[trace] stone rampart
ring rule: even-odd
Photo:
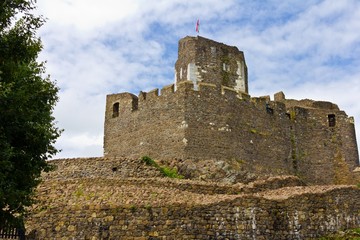
[[[297,186],[301,186],[305,184],[298,178],[294,176],[280,176],[263,179],[252,182],[248,184],[239,183],[235,184],[212,182],[206,182],[199,180],[193,180],[187,179],[179,180],[166,178],[157,168],[145,164],[141,159],[117,158],[104,158],[99,157],[95,158],[62,159],[52,160],[51,164],[55,167],[55,171],[41,174],[44,181],[75,181],[83,179],[87,179],[94,182],[109,180],[118,185],[153,186],[166,189],[168,187],[185,191],[210,195],[219,194],[230,194],[251,193],[284,187]]]
[[[67,182],[50,181],[41,190],[43,204],[34,210],[26,222],[27,231],[36,239],[187,239],[313,239],[343,229],[354,228],[360,226],[360,203],[354,200],[360,198],[360,189],[351,186],[305,187],[299,187],[285,188],[253,194],[231,195],[218,194],[212,195],[182,191],[170,188],[166,189],[153,186],[130,186],[113,182],[97,180],[95,186],[93,181],[85,181],[75,180]]]
[[[158,170],[153,167],[147,165],[139,159],[134,159],[119,157],[110,158],[98,157],[92,158],[85,158],[63,159],[51,160],[49,163],[55,167],[55,171],[47,172],[42,174],[42,178],[46,180],[50,179],[65,180],[81,178],[146,178],[161,177],[162,175]]]
[[[38,202],[31,210],[26,220],[26,226],[28,239],[173,239],[313,239],[339,230],[360,227],[360,202],[353,199],[360,199],[360,188],[353,186],[304,186],[298,178],[293,176],[275,177],[244,184],[230,184],[187,180],[171,179],[160,176],[157,168],[147,165],[141,159],[117,158],[92,158],[62,159],[51,161],[56,167],[55,171],[43,175],[44,181],[39,187],[37,192]]]

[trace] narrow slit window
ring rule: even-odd
[[[335,127],[336,123],[336,119],[334,114],[329,114],[328,117],[329,127]]]
[[[266,103],[266,112],[270,114],[274,114],[274,110],[271,108],[269,103]]]
[[[114,103],[113,106],[113,113],[112,117],[118,117],[119,115],[119,103],[117,102],[118,103]]]

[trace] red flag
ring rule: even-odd
[[[200,33],[199,32],[200,22],[198,18],[196,25],[196,32]]]

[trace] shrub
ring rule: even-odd
[[[160,170],[163,175],[167,177],[174,178],[182,179],[185,177],[179,174],[178,173],[176,169],[174,169],[167,167],[160,167]]]
[[[182,179],[185,177],[179,174],[178,175],[177,169],[175,169],[168,167],[164,166],[159,166],[154,160],[147,156],[143,156],[142,159],[143,163],[144,161],[146,165],[152,166],[156,168],[165,176],[171,178],[175,178]]]
[[[146,165],[153,166],[157,168],[159,168],[158,164],[152,159],[151,158],[147,156],[143,156],[142,159],[142,161],[146,163]]]

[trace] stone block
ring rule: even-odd
[[[274,94],[274,101],[279,102],[281,102],[285,100],[285,94],[281,91],[279,92]]]

